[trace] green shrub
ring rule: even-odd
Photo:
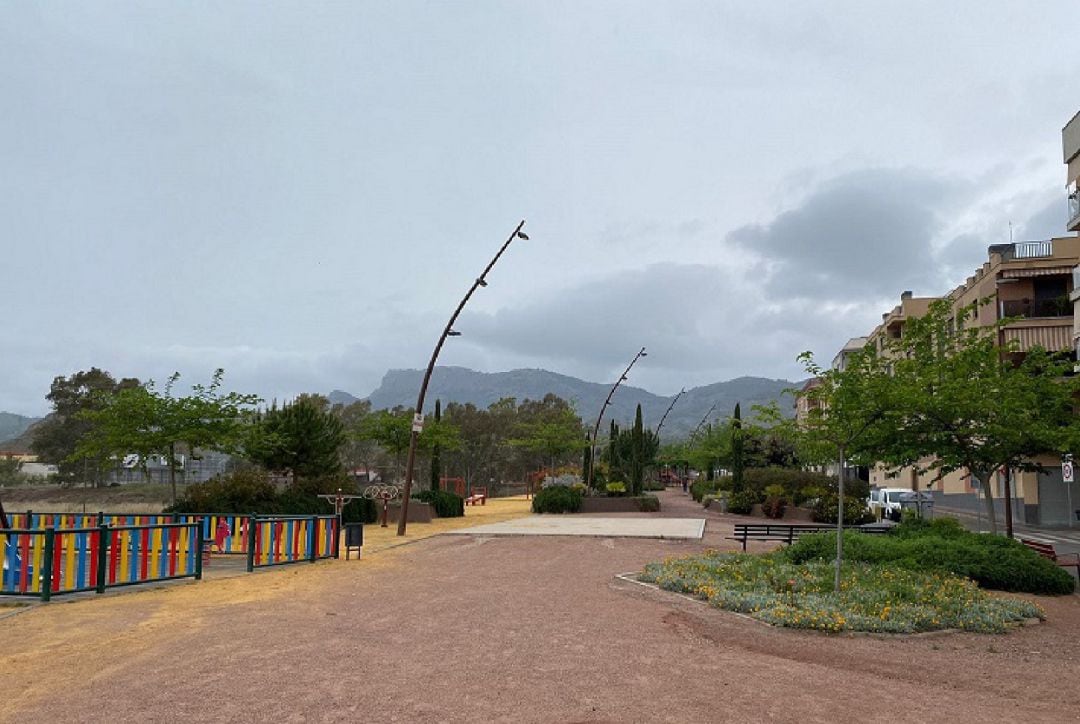
[[[1068,572],[1014,540],[1005,537],[979,534],[957,529],[956,524],[934,521],[929,523],[903,524],[888,535],[867,535],[852,531],[844,531],[844,559],[875,564],[887,563],[911,570],[928,571],[943,571],[971,578],[984,588],[1042,594],[1071,594],[1076,586],[1074,580]],[[784,556],[794,564],[814,560],[835,558],[835,533],[829,532],[801,537],[797,543],[785,549]]]
[[[716,492],[718,489],[718,480],[711,481],[700,478],[691,484],[690,489],[691,496],[695,502],[702,502],[704,495]]]
[[[764,515],[769,518],[778,519],[782,517],[787,504],[787,500],[784,487],[778,484],[770,484],[764,488],[764,500],[762,504],[762,510]]]
[[[534,513],[572,513],[580,510],[583,497],[581,491],[571,487],[563,486],[550,486],[538,492],[534,497],[532,503],[532,509]]]
[[[866,505],[866,498],[862,498],[845,495],[844,512],[844,525],[858,525],[874,521],[874,517]],[[813,521],[823,523],[837,523],[838,497],[834,492],[830,492],[816,500],[813,509]]]
[[[1002,633],[1010,625],[1031,618],[1045,619],[1045,612],[1032,602],[993,596],[978,589],[972,581],[948,573],[910,570],[894,565],[876,565],[846,561],[841,570],[841,592],[834,593],[834,565],[828,561],[810,561],[799,566],[785,560],[781,553],[767,555],[711,553],[647,565],[640,578],[664,588],[700,598],[719,608],[735,611],[773,625],[824,631],[867,631],[881,633],[910,633],[954,628],[979,633]]]
[[[605,489],[608,495],[613,497],[627,494],[626,493],[626,485],[622,482],[610,482],[605,485]]]
[[[746,515],[750,513],[754,505],[760,502],[760,497],[758,493],[752,490],[745,490],[731,493],[728,502],[728,512],[730,513]]]
[[[796,493],[793,499],[796,505],[801,505],[807,502],[815,501],[828,493],[828,489],[813,485],[808,485],[799,489]]]
[[[442,490],[427,490],[415,493],[412,497],[433,506],[437,516],[441,518],[460,517],[464,516],[464,499],[456,494]]]
[[[648,479],[644,481],[642,489],[645,491],[661,491],[666,489],[666,485],[664,483],[654,479]]]
[[[354,483],[344,477],[332,476],[297,480],[279,492],[265,471],[257,469],[246,469],[188,486],[175,505],[166,508],[165,512],[188,514],[209,513],[307,515],[325,515],[332,512],[332,506],[318,496],[322,494],[331,494],[340,488],[345,494],[355,494],[359,492]],[[376,522],[377,512],[374,501],[360,498],[350,501],[344,508],[342,518],[345,522]]]
[[[638,508],[641,512],[660,512],[660,501],[656,496],[644,495],[643,496],[639,496],[634,499],[637,502]]]

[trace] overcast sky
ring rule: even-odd
[[[826,362],[849,336],[867,333],[906,288],[921,296],[947,292],[984,260],[988,244],[1017,240],[1063,235],[1066,212],[1060,129],[1080,107],[1076,43],[1080,2],[654,2],[394,2],[0,3],[0,234],[3,256],[0,410],[42,415],[51,378],[96,365],[121,376],[162,379],[174,370],[196,383],[223,366],[228,387],[270,398],[337,388],[367,396],[388,368],[423,367],[449,312],[521,218],[532,240],[515,242],[467,309],[439,362],[490,371],[536,366],[597,381],[611,380],[643,344],[650,353],[633,371],[633,383],[661,394],[743,375],[798,378],[797,353],[811,348]]]

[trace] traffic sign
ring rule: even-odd
[[[1068,483],[1072,483],[1074,480],[1074,469],[1072,460],[1062,461],[1062,472],[1063,482]]]
[[[413,418],[412,425],[412,431],[418,433],[422,432],[424,421],[424,416],[420,413],[416,413]]]

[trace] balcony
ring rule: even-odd
[[[1070,191],[1068,198],[1068,218],[1067,227],[1069,231],[1080,231],[1080,190],[1074,185]]]
[[[1024,299],[1020,300],[1004,300],[999,303],[1000,307],[999,311],[1002,318],[1060,318],[1073,316],[1073,306],[1067,295],[1053,299],[1037,300]]]

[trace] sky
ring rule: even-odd
[[[41,416],[52,378],[97,366],[119,376],[205,382],[222,367],[227,388],[281,400],[305,391],[370,394],[389,368],[422,368],[455,305],[521,219],[530,239],[514,241],[465,310],[438,362],[491,372],[534,366],[595,381],[613,381],[642,345],[650,352],[633,370],[632,384],[660,394],[746,375],[799,379],[798,353],[811,349],[826,364],[849,337],[867,334],[906,289],[923,296],[946,293],[984,261],[989,244],[1066,235],[1061,128],[1080,108],[1076,47],[1080,3],[1070,0],[1025,3],[988,0],[771,3],[719,2],[347,2],[29,3],[0,0],[0,248],[3,260],[0,410]]]

